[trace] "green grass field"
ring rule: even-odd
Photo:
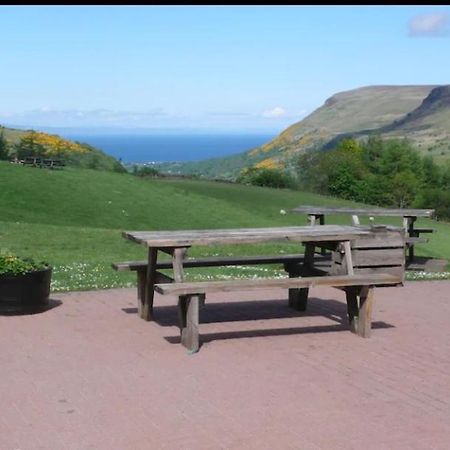
[[[296,214],[280,214],[281,208],[287,211],[299,205],[357,205],[349,202],[297,191],[279,190],[231,184],[189,180],[143,179],[126,174],[67,168],[59,172],[13,165],[0,161],[0,250],[47,261],[54,267],[53,291],[115,287],[134,284],[134,274],[113,272],[111,262],[146,258],[146,248],[124,240],[121,236],[122,230],[139,230],[252,227],[302,225],[307,224],[305,216]],[[430,242],[417,247],[416,254],[450,259],[450,224],[421,219],[419,225],[435,227],[439,232],[430,235]],[[265,245],[192,248],[192,256],[233,255],[241,253],[259,254],[296,251],[296,244]],[[238,267],[208,270],[214,276],[258,276],[273,275],[275,269]],[[350,224],[350,217],[337,216],[327,219],[328,223]],[[401,224],[401,219],[377,218],[377,223]],[[207,276],[204,270],[193,271],[187,273],[190,279]]]

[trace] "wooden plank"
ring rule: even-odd
[[[253,264],[257,265],[262,264],[282,264],[292,262],[302,262],[304,257],[302,254],[284,254],[286,255],[264,256],[244,256],[222,257],[213,257],[186,259],[183,264],[184,268],[202,267],[229,266],[244,264],[250,265]],[[139,268],[147,266],[147,261],[129,261],[123,262],[113,263],[112,266],[116,271],[139,270]],[[171,262],[157,262],[157,269],[169,269],[173,267]]]
[[[363,236],[357,237],[352,243],[352,249],[375,248],[397,248],[405,246],[405,233],[403,229],[397,228],[394,232],[392,229],[380,230],[374,230],[371,234]]]
[[[296,278],[272,279],[258,279],[199,282],[188,282],[168,284],[156,284],[154,289],[162,295],[170,294],[179,295],[202,294],[210,292],[227,292],[243,290],[251,290],[263,288],[308,288],[325,285],[337,287],[340,286],[352,286],[400,284],[401,280],[397,277],[391,274],[378,273],[369,275],[361,274],[349,275],[327,276]]]
[[[401,265],[404,263],[405,256],[403,246],[398,248],[390,248],[386,249],[382,248],[368,249],[353,249],[352,251],[353,267],[356,268],[360,266],[378,266]],[[343,264],[344,258],[342,254],[338,252],[333,252],[332,258],[334,262]]]
[[[324,207],[304,205],[292,209],[291,212],[298,213],[302,213],[311,215],[332,214],[343,214],[379,216],[393,216],[402,217],[406,216],[415,217],[433,217],[435,213],[435,209],[414,209],[392,208],[357,208],[335,207]]]
[[[436,231],[436,229],[432,228],[414,228],[413,232],[414,234],[427,233],[432,233]]]
[[[382,273],[386,273],[390,274],[396,278],[396,279],[401,280],[398,284],[403,283],[405,278],[405,266],[391,266],[393,267],[386,266],[381,267],[359,267],[354,269],[356,275],[363,275],[370,276]]]
[[[334,225],[319,225],[317,226],[287,227],[246,229],[208,230],[161,231],[155,232],[122,232],[123,236],[126,238],[150,247],[177,247],[195,245],[253,243],[258,243],[276,241],[288,242],[331,241],[351,240],[359,236],[370,234],[369,230],[358,227]]]
[[[428,238],[420,237],[407,237],[406,239],[406,243],[409,244],[427,243],[429,240]]]
[[[347,271],[348,275],[353,275],[354,273],[353,263],[352,258],[351,246],[349,241],[346,241],[343,243],[344,247],[344,252],[345,250],[344,257]]]

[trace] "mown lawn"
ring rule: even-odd
[[[56,171],[17,166],[0,161],[0,250],[47,261],[54,267],[53,291],[115,287],[135,284],[134,274],[113,272],[111,262],[146,258],[146,248],[124,240],[121,236],[122,230],[140,230],[250,227],[306,225],[306,217],[298,214],[280,214],[281,209],[288,211],[298,205],[357,205],[352,203],[308,193],[192,180],[140,179],[131,175],[87,170],[67,169]],[[431,242],[417,246],[416,254],[450,259],[450,224],[425,219],[418,222],[419,226],[432,226],[439,231],[429,236]],[[265,245],[192,248],[192,256],[259,254],[297,251],[296,244]],[[274,275],[274,267],[235,267],[210,270],[188,271],[188,278],[204,277],[208,274],[219,277],[234,276],[259,276]],[[350,218],[343,216],[327,217],[327,223],[350,224]],[[401,224],[401,218],[376,218],[377,223]]]

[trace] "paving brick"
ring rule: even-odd
[[[155,322],[145,322],[137,317],[135,305],[136,289],[124,289],[53,294],[53,308],[43,313],[25,316],[0,316],[0,364],[2,371],[0,386],[0,450],[199,449],[396,449],[449,449],[450,442],[450,281],[408,283],[402,288],[376,289],[373,332],[371,339],[362,339],[348,332],[344,295],[340,291],[325,287],[312,289],[308,311],[303,313],[288,309],[285,291],[277,290],[210,295],[202,312],[200,329],[204,343],[199,353],[190,356],[179,343],[175,298],[155,297]]]

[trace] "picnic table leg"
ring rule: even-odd
[[[352,215],[352,225],[355,226],[359,226],[360,224],[359,218],[358,215]]]
[[[405,229],[406,233],[406,236],[412,237],[416,237],[416,233],[414,229],[414,222],[415,222],[417,218],[413,216],[406,216],[403,220],[403,225]],[[410,243],[408,247],[408,262],[412,262],[414,259],[414,244]]]
[[[357,333],[360,337],[369,338],[371,333],[372,312],[373,302],[373,296],[374,286],[366,286],[361,289],[359,296],[358,328]]]
[[[150,247],[148,253],[148,264],[147,269],[145,286],[143,298],[143,302],[141,297],[138,303],[138,311],[140,308],[140,317],[147,321],[151,321],[153,318],[153,309],[154,289],[154,285],[156,282],[156,268],[158,248]],[[139,303],[142,303],[139,307]]]
[[[289,306],[294,308],[297,309],[296,304],[297,306],[299,295],[299,289],[295,288],[291,288],[289,289],[288,290],[288,302]],[[289,278],[297,278],[301,276],[301,270],[298,265],[299,264],[294,264],[290,263],[292,264],[285,264],[284,267],[287,272],[288,272]]]
[[[371,333],[372,312],[373,304],[373,294],[374,286],[365,286],[358,288],[350,288],[346,289],[347,305],[348,316],[349,318],[350,330],[360,336],[365,338],[369,338]]]
[[[186,256],[187,250],[186,248],[174,248],[172,254],[173,276],[175,282],[183,282],[185,277],[184,274],[183,260],[184,260]]]
[[[320,226],[325,224],[325,215],[323,214],[319,214],[313,213],[315,214],[308,214],[308,220],[310,225],[313,226],[316,224],[316,221],[318,218]],[[321,255],[325,255],[326,254],[326,250],[327,249],[323,248],[321,250]]]
[[[297,310],[301,311],[305,311],[307,307],[307,301],[309,292],[309,288],[294,288],[289,290],[289,306]],[[313,242],[309,242],[305,244],[305,251],[304,262],[299,274],[302,276],[308,276],[309,269],[313,267],[314,261],[314,254],[315,246]],[[299,275],[293,272],[291,276],[290,272],[289,275],[291,278]]]
[[[198,352],[200,344],[199,335],[199,310],[200,302],[204,299],[204,295],[187,295],[185,296],[179,296],[178,307],[179,322],[181,338],[181,343],[190,353],[194,353]]]
[[[357,334],[357,329],[358,307],[358,302],[357,291],[352,287],[348,287],[345,291],[346,293],[347,309],[350,331]]]
[[[318,216],[319,220],[319,224],[322,225],[326,224],[325,223],[325,218],[324,214],[322,214]],[[321,248],[321,255],[326,255],[326,250],[325,248]]]
[[[348,275],[354,275],[353,260],[352,261],[351,245],[350,241],[344,241],[343,243],[345,260],[346,264],[347,272]]]
[[[181,344],[188,349],[189,353],[194,353],[198,351],[200,346],[199,333],[199,309],[200,303],[204,303],[205,295],[186,295],[182,296],[179,296],[178,305],[178,313],[181,338]],[[184,272],[183,262],[186,256],[187,248],[174,248],[172,256],[172,262],[175,282],[183,282],[185,277]]]
[[[145,268],[141,268],[137,270],[137,298],[138,316],[142,318],[143,317],[142,310],[143,312],[143,307],[145,292],[146,281],[147,269]]]

